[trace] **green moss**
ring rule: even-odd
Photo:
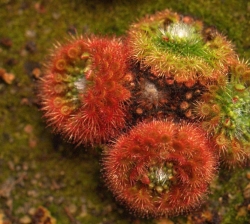
[[[239,208],[246,206],[245,204],[242,190],[246,187],[247,183],[247,179],[245,178],[246,172],[241,169],[230,170],[230,172],[226,169],[222,168],[220,172],[218,182],[215,183],[213,194],[211,197],[221,201],[213,208],[218,210],[223,216],[221,223],[225,224],[234,223],[246,223],[250,218],[248,213],[242,215]]]

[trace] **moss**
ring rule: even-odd
[[[92,33],[104,35],[124,35],[130,24],[143,16],[166,8],[170,8],[181,13],[192,15],[217,28],[229,38],[234,43],[241,58],[250,58],[250,35],[249,24],[250,19],[249,6],[245,0],[230,0],[226,1],[216,0],[208,1],[202,0],[159,0],[153,1],[147,0],[129,1],[121,0],[117,1],[113,0],[100,1],[76,0],[37,1],[27,0],[3,0],[0,4],[0,66],[15,75],[16,79],[13,84],[8,85],[3,82],[0,83],[0,139],[1,143],[0,156],[0,188],[2,189],[8,178],[18,179],[22,173],[26,173],[26,179],[22,182],[16,183],[8,198],[0,197],[0,208],[10,212],[9,216],[15,221],[24,214],[28,214],[28,209],[42,205],[47,207],[60,224],[68,224],[70,220],[63,208],[73,202],[78,208],[78,212],[75,216],[83,223],[104,223],[109,221],[115,223],[134,223],[137,218],[127,213],[122,206],[118,205],[100,180],[99,165],[100,156],[98,152],[90,148],[86,149],[82,147],[75,148],[61,139],[50,133],[51,129],[46,127],[36,103],[36,84],[32,75],[33,68],[40,67],[46,59],[48,53],[55,41],[62,41],[68,37],[68,33],[88,34]],[[225,191],[235,195],[235,199],[231,200],[231,204],[226,204],[228,213],[222,217],[222,223],[235,223],[237,212],[235,205],[245,205],[241,192],[247,181],[244,177],[244,172],[229,172],[229,183],[224,179],[223,174],[219,176],[217,189],[214,194],[209,196],[210,200],[210,206],[218,207],[218,200]],[[80,207],[86,203],[87,207],[87,217],[79,217]],[[25,132],[24,127],[29,124],[33,126],[32,134]],[[3,38],[8,38],[12,43],[10,48],[4,45]],[[237,223],[245,223],[249,216],[237,218]],[[52,188],[53,180],[62,187],[58,189]],[[153,220],[142,219],[140,223],[153,223]],[[37,192],[37,197],[28,196],[33,191]],[[12,208],[8,207],[8,199],[13,201]],[[108,204],[112,206],[110,211],[105,210]],[[28,164],[28,170],[24,169],[24,164]],[[49,196],[53,196],[53,201],[49,200]],[[228,173],[225,169],[224,174]]]

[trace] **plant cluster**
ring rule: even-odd
[[[103,173],[107,185],[117,198],[131,210],[143,216],[178,215],[198,206],[207,193],[209,184],[216,172],[219,162],[230,168],[245,164],[250,155],[250,120],[249,116],[250,106],[250,93],[249,89],[250,75],[250,68],[247,62],[240,61],[230,41],[216,30],[189,16],[183,16],[169,10],[166,10],[144,18],[130,26],[126,36],[122,39],[117,37],[110,38],[93,36],[72,38],[64,44],[58,44],[48,60],[39,86],[40,92],[41,106],[48,124],[70,141],[74,143],[94,146],[100,144],[106,144],[102,159]]]

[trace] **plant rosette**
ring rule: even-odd
[[[209,91],[203,95],[201,101],[196,104],[194,112],[201,121],[201,125],[212,137],[214,139],[218,149],[219,154],[223,163],[230,167],[232,167],[244,164],[250,156],[250,91],[248,83],[249,79],[250,69],[247,63],[238,61],[237,63],[231,66],[229,75],[228,73],[229,80],[226,86],[210,86]]]
[[[224,78],[225,74],[228,70],[228,66],[236,59],[236,54],[230,41],[229,41],[215,29],[205,27],[201,21],[192,18],[188,16],[183,16],[171,11],[168,9],[146,17],[138,22],[131,25],[128,34],[128,39],[127,41],[130,48],[130,53],[132,60],[140,64],[142,69],[150,69],[155,76],[161,76],[172,77],[178,82],[188,82],[191,80],[201,80],[204,82],[216,81]]]
[[[175,123],[171,121],[163,120],[159,121],[143,122],[132,128],[130,132],[119,137],[112,147],[104,152],[103,165],[103,171],[107,185],[114,194],[118,200],[125,204],[130,210],[142,216],[151,216],[176,215],[190,210],[198,206],[206,194],[208,185],[212,179],[216,170],[216,160],[213,154],[213,146],[206,137],[204,131],[200,128],[192,124],[184,123]]]
[[[131,99],[129,109],[130,114],[132,114],[132,123],[135,124],[141,121],[145,120],[150,121],[148,120],[173,119],[180,120],[194,121],[195,115],[193,112],[194,106],[193,102],[197,102],[203,94],[207,92],[207,86],[200,82],[192,81],[187,82],[183,83],[178,83],[173,79],[168,78],[164,77],[157,77],[150,73],[150,69],[144,70],[144,71],[140,69],[138,64],[130,68],[133,75],[134,75],[133,80],[131,83],[133,87],[130,88],[131,92]]]
[[[106,141],[120,133],[126,124],[125,118],[126,114],[126,103],[130,97],[130,91],[126,88],[127,82],[126,76],[128,72],[126,61],[127,61],[127,51],[119,38],[101,38],[92,36],[88,38],[81,37],[73,38],[63,45],[58,44],[53,51],[50,58],[46,63],[46,68],[40,83],[39,94],[44,115],[48,123],[55,131],[60,133],[72,142],[79,144],[97,144]]]

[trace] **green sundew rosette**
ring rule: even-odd
[[[156,13],[156,14],[145,18],[131,26],[128,33],[128,43],[130,47],[132,60],[140,63],[143,69],[150,69],[153,74],[160,76],[174,77],[175,81],[183,82],[193,80],[217,80],[221,77],[224,77],[228,70],[228,66],[235,60],[236,56],[232,46],[231,42],[226,40],[226,38],[213,29],[208,28],[204,28],[203,23],[190,17],[182,17],[176,13],[166,10],[165,11]]]
[[[210,89],[209,97],[206,96],[206,98],[203,103],[199,103],[197,104],[200,109],[196,109],[203,112],[203,116],[201,124],[206,131],[211,134],[215,142],[218,147],[220,156],[226,166],[233,167],[244,164],[250,157],[250,88],[245,78],[249,70],[245,63],[239,63],[231,67],[229,75],[230,79],[226,86],[215,86]]]
[[[250,142],[250,91],[249,87],[245,87],[245,85],[241,83],[230,82],[225,88],[220,88],[217,92],[215,98],[210,103],[216,104],[220,106],[220,125],[215,128],[214,132],[217,134],[223,133],[230,141],[235,138],[243,142]]]
[[[215,101],[221,108],[220,118],[220,122],[218,126],[214,129],[215,135],[215,140],[220,149],[220,155],[224,163],[229,167],[233,167],[244,164],[250,156],[250,88],[241,83],[239,83],[232,81],[225,90],[221,89],[218,92]],[[221,141],[222,138],[226,141]]]
[[[220,108],[219,112],[220,116],[220,125],[214,129],[215,134],[223,133],[229,140],[237,139],[243,143],[250,144],[250,88],[247,84],[244,76],[249,69],[247,65],[243,63],[239,62],[230,68],[230,75],[229,73],[230,80],[225,87],[218,87],[218,89],[215,93],[211,93],[215,97],[210,99],[210,104],[217,104]]]

